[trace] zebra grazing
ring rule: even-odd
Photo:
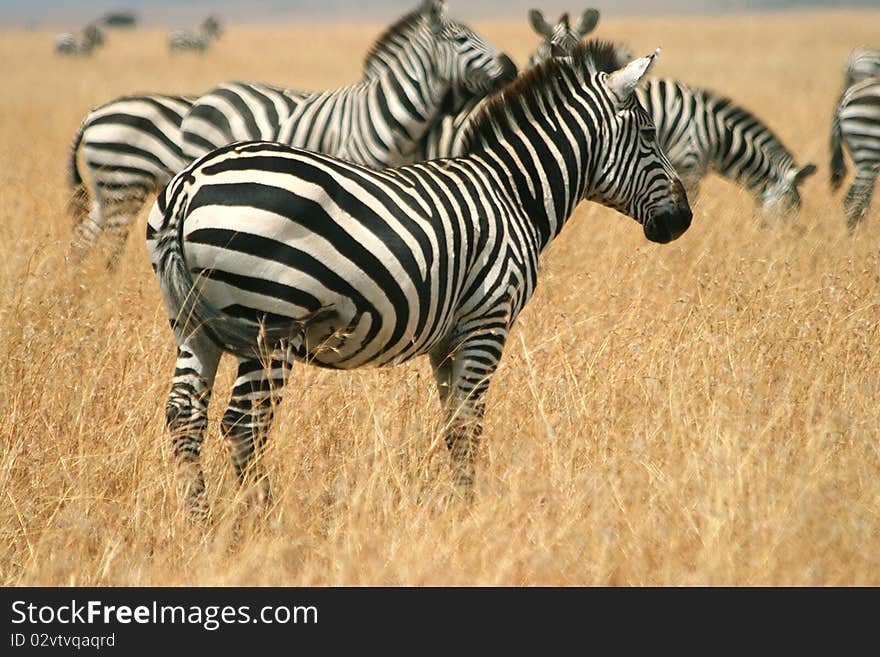
[[[169,33],[168,42],[171,51],[204,51],[220,36],[222,31],[219,20],[213,16],[209,16],[203,22],[198,31],[186,30],[175,30]]]
[[[651,115],[656,127],[660,145],[679,174],[691,201],[697,197],[701,180],[711,171],[743,186],[754,195],[756,202],[764,212],[796,217],[800,204],[799,186],[817,170],[813,163],[799,167],[790,153],[770,129],[751,113],[727,98],[707,90],[690,87],[678,81],[666,79],[650,79],[637,90],[640,100]],[[571,44],[579,42],[578,32],[562,20],[555,27],[541,31],[549,34],[529,61],[543,61],[554,53],[570,52]],[[618,45],[615,52],[621,66],[629,58],[628,49]]]
[[[183,119],[183,152],[191,161],[219,147],[239,140],[269,140],[330,154],[358,163],[377,167],[410,162],[415,145],[438,116],[449,90],[461,86],[471,93],[483,95],[516,76],[516,67],[507,56],[487,44],[468,27],[446,18],[443,0],[426,0],[419,8],[403,17],[379,38],[365,60],[363,80],[332,91],[310,93],[251,83],[225,83],[199,99]]]
[[[876,50],[864,47],[860,47],[853,50],[846,62],[845,71],[845,88],[849,88],[854,83],[870,77],[880,77],[880,50]]]
[[[845,91],[836,108],[832,119],[831,140],[831,185],[833,190],[839,190],[847,171],[843,149],[845,145],[856,168],[855,179],[847,193],[844,202],[847,225],[851,231],[863,220],[870,205],[880,166],[880,77],[865,79],[852,85]]]
[[[377,170],[318,153],[269,142],[236,143],[214,152],[180,172],[160,194],[147,221],[148,248],[178,344],[178,360],[166,411],[181,488],[190,516],[203,519],[209,512],[199,454],[207,421],[207,406],[221,353],[232,352],[238,359],[238,377],[221,425],[239,481],[259,482],[253,491],[265,500],[270,489],[254,458],[264,443],[281,390],[295,360],[338,369],[394,364],[428,354],[448,420],[445,439],[452,458],[454,482],[469,492],[474,478],[475,452],[481,432],[485,394],[512,325],[536,287],[539,255],[559,232],[582,198],[598,202],[637,219],[648,239],[661,244],[678,238],[690,225],[691,213],[682,184],[656,142],[651,120],[633,91],[660,51],[616,70],[612,44],[592,42],[576,47],[570,57],[552,59],[508,85],[470,127],[467,156]]]
[[[70,206],[74,217],[75,235],[72,245],[77,258],[82,258],[104,230],[109,232],[113,241],[108,267],[114,266],[123,249],[131,225],[150,194],[155,193],[188,163],[181,153],[180,125],[184,114],[194,102],[194,97],[153,94],[120,97],[92,110],[84,119],[74,138],[71,151],[69,176],[74,191]],[[84,180],[80,172],[77,157],[82,152],[88,174]]]
[[[535,66],[548,58],[553,54],[568,54],[588,34],[594,30],[599,18],[599,11],[595,9],[585,9],[575,26],[570,26],[568,13],[564,13],[555,25],[550,25],[544,17],[542,12],[536,9],[531,9],[528,14],[530,23],[536,33],[544,38],[538,49],[530,56],[529,67]]]
[[[105,40],[103,31],[97,25],[89,25],[81,31],[76,33],[70,32],[61,33],[55,37],[55,51],[60,54],[71,55],[90,55],[96,47],[103,44]]]

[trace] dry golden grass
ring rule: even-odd
[[[545,257],[540,288],[516,327],[489,396],[477,501],[469,509],[443,503],[450,479],[431,377],[425,361],[390,369],[335,373],[300,367],[287,391],[266,459],[278,499],[268,518],[246,521],[243,536],[233,541],[237,490],[213,420],[204,451],[210,491],[219,526],[205,533],[191,529],[179,515],[162,412],[173,366],[173,343],[145,252],[141,217],[119,272],[107,275],[97,257],[77,272],[64,260],[70,233],[65,172],[69,141],[87,109],[120,94],[141,90],[197,92],[225,79],[259,79],[311,89],[336,86],[357,79],[362,55],[381,26],[233,28],[207,57],[167,55],[161,32],[111,34],[108,46],[90,61],[55,58],[49,33],[5,33],[0,41],[0,190],[0,364],[0,582],[6,585],[459,584],[540,585],[880,585],[880,334],[878,330],[880,200],[855,240],[845,233],[840,201],[827,186],[827,132],[845,55],[853,45],[877,41],[877,12],[743,18],[604,21],[597,34],[625,39],[638,54],[664,46],[657,73],[722,90],[766,119],[802,162],[816,161],[821,170],[804,188],[804,208],[798,225],[765,229],[753,221],[746,193],[718,179],[707,179],[691,231],[668,247],[648,244],[635,222],[586,203]],[[475,28],[522,63],[535,41],[523,22],[477,24]],[[214,398],[214,418],[228,394],[234,372],[225,359]]]

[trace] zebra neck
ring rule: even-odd
[[[430,76],[426,80],[399,69],[396,74],[383,72],[365,81],[363,89],[364,97],[363,102],[352,105],[365,113],[360,124],[364,126],[373,125],[373,129],[360,131],[361,138],[373,142],[377,148],[369,148],[368,152],[387,153],[387,157],[381,157],[374,164],[380,166],[401,164],[423,138],[439,113],[442,101],[449,89],[448,84]]]
[[[526,109],[525,124],[522,128],[518,126],[496,126],[494,135],[486,135],[479,155],[495,169],[507,192],[523,210],[523,219],[531,225],[537,251],[542,251],[559,233],[579,202],[586,196],[589,181],[594,179],[595,158],[591,156],[593,135],[589,130],[579,134],[575,131],[563,130],[559,124],[560,111],[551,118],[549,111],[539,120]],[[574,123],[569,116],[566,121],[568,128]]]

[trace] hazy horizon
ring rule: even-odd
[[[367,4],[353,0],[261,0],[253,3],[240,0],[156,2],[140,0],[6,0],[0,3],[0,27],[33,29],[81,25],[97,19],[109,11],[127,9],[136,12],[140,26],[154,27],[195,24],[208,14],[218,15],[224,22],[242,24],[300,20],[339,21],[369,20],[379,22],[391,20],[418,5],[415,0],[382,0]],[[597,7],[605,17],[684,15],[716,15],[773,11],[810,11],[826,9],[877,9],[877,0],[851,0],[843,3],[824,0],[670,0],[662,4],[645,0],[623,0],[616,2],[586,2],[581,7]],[[539,7],[549,15],[557,15],[565,11],[575,14],[580,10],[576,3],[554,0],[491,0],[477,4],[449,0],[448,5],[450,14],[460,19],[511,18],[522,17],[529,8]]]

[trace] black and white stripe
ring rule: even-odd
[[[202,52],[208,49],[215,40],[218,39],[222,32],[220,22],[214,16],[208,16],[198,30],[185,30],[181,29],[170,32],[168,36],[168,44],[171,51],[197,51]]]
[[[208,506],[199,459],[211,389],[222,351],[234,352],[240,365],[231,400],[221,424],[238,475],[260,480],[259,493],[268,494],[268,485],[253,465],[254,454],[263,443],[282,389],[295,360],[338,369],[398,363],[419,355],[429,355],[448,420],[445,438],[452,455],[454,480],[469,489],[474,477],[474,456],[482,425],[484,396],[514,321],[535,290],[539,254],[560,231],[578,203],[586,198],[616,209],[640,221],[647,239],[663,243],[677,238],[690,226],[691,214],[682,185],[657,144],[651,118],[639,104],[633,89],[655,60],[656,53],[614,71],[613,45],[589,43],[528,73],[507,87],[472,125],[465,157],[377,170],[318,153],[267,142],[236,143],[208,155],[178,174],[160,195],[148,219],[148,247],[178,343],[178,363],[165,412],[187,507],[193,516],[205,516]]]
[[[309,93],[250,83],[227,83],[201,97],[183,119],[183,152],[192,160],[233,141],[264,139],[323,152],[371,166],[385,166],[407,162],[415,144],[438,116],[448,90],[459,86],[482,95],[512,78],[517,71],[511,60],[462,24],[446,19],[442,0],[426,0],[419,8],[396,23],[379,39],[366,59],[363,81],[333,91]]]
[[[96,47],[102,45],[105,40],[103,31],[97,25],[90,25],[78,32],[66,32],[57,35],[55,39],[55,51],[60,54],[71,55],[90,55]]]
[[[679,81],[667,79],[650,79],[637,90],[641,101],[653,118],[660,144],[680,176],[692,203],[697,197],[701,180],[711,171],[744,187],[752,193],[758,206],[766,213],[778,213],[796,217],[800,204],[799,185],[817,170],[814,163],[799,167],[791,154],[774,133],[754,115],[728,98],[708,90],[691,87]],[[579,32],[562,20],[552,28],[548,26],[540,33],[546,33],[545,40],[529,61],[541,62],[553,53],[561,54],[570,51],[572,43],[580,41]],[[625,46],[617,46],[616,55],[621,64],[630,57]]]
[[[91,111],[84,119],[75,136],[71,150],[69,176],[74,191],[71,206],[75,224],[73,246],[77,259],[82,258],[104,231],[110,234],[112,242],[108,266],[113,266],[122,251],[131,225],[151,194],[155,193],[188,163],[181,151],[180,125],[184,114],[194,102],[194,97],[154,94],[119,97]],[[78,161],[80,154],[84,160],[86,176],[81,175]]]
[[[844,154],[844,146],[853,160],[856,170],[854,180],[847,193],[844,202],[847,225],[852,231],[864,217],[870,205],[880,166],[880,77],[865,79],[850,86],[843,95],[836,108],[832,119],[831,142],[831,183],[834,190],[839,189],[847,172]]]
[[[880,77],[880,50],[877,50],[865,47],[861,47],[853,50],[847,59],[845,67],[845,88],[849,87],[853,84],[862,80],[873,77]]]

